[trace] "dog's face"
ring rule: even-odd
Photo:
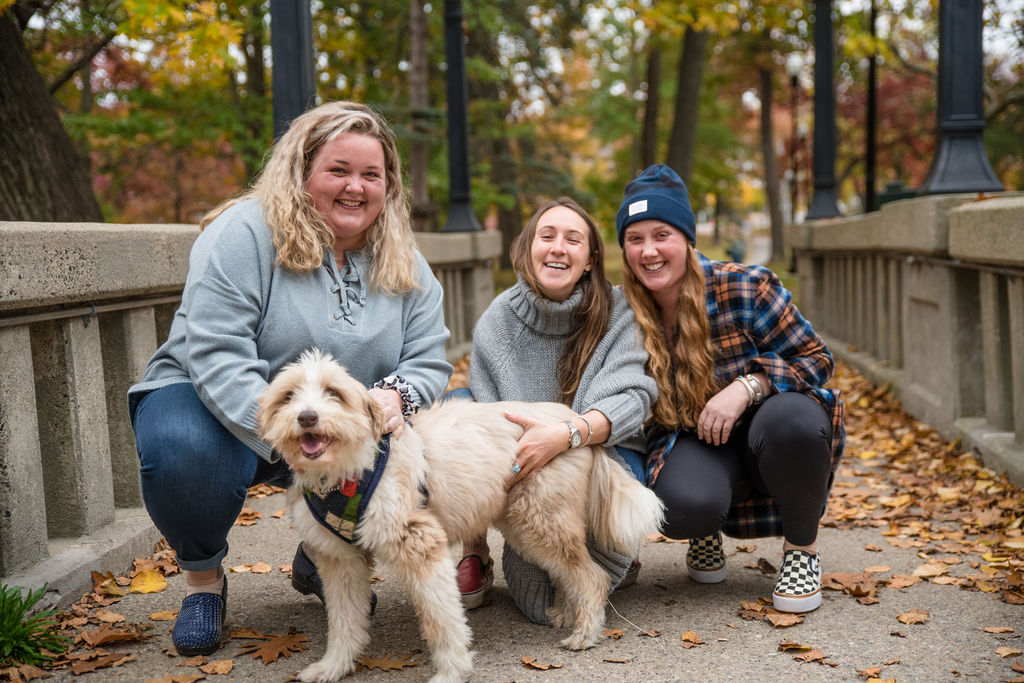
[[[331,486],[340,478],[350,478],[373,462],[366,462],[383,432],[383,416],[368,391],[329,356],[316,350],[306,352],[295,362],[284,367],[260,397],[257,417],[260,438],[280,453],[304,485],[322,488]]]

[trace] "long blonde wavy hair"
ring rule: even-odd
[[[565,343],[558,363],[557,379],[559,387],[559,400],[566,405],[571,405],[578,389],[582,376],[600,341],[608,331],[612,310],[611,287],[605,275],[603,243],[596,225],[587,212],[571,198],[563,197],[545,203],[535,212],[524,229],[515,239],[510,248],[510,257],[513,267],[538,297],[545,300],[530,257],[532,245],[541,216],[548,210],[559,206],[568,208],[579,215],[587,225],[591,269],[582,274],[577,284],[582,291],[582,300],[575,313],[573,330]]]
[[[660,425],[675,430],[683,428],[694,429],[700,414],[708,400],[719,390],[715,376],[714,350],[711,340],[703,271],[695,249],[689,244],[686,272],[680,285],[672,331],[673,342],[671,350],[661,322],[661,311],[650,291],[646,289],[623,258],[624,292],[644,335],[644,346],[649,355],[647,366],[648,374],[657,381],[658,397],[652,408],[651,420]]]
[[[366,242],[371,247],[372,259],[369,276],[370,285],[388,294],[400,294],[420,289],[416,278],[418,273],[408,199],[403,184],[400,159],[391,128],[383,118],[366,105],[345,101],[337,101],[323,104],[304,113],[292,121],[287,131],[275,144],[265,167],[251,187],[240,195],[225,202],[204,216],[200,224],[201,230],[232,205],[250,197],[258,197],[277,252],[276,263],[289,270],[312,272],[322,264],[325,252],[333,248],[335,236],[315,206],[307,187],[314,161],[325,146],[341,135],[355,133],[371,136],[379,141],[384,151],[386,189],[384,205],[377,217],[367,229]]]

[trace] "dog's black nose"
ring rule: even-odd
[[[300,412],[297,419],[299,423],[302,427],[309,428],[317,424],[318,420],[318,416],[315,411],[307,409]]]

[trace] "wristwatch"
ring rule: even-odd
[[[565,423],[569,429],[569,444],[572,449],[580,446],[583,437],[581,432],[574,424],[571,420],[566,420]]]

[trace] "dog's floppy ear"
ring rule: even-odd
[[[384,414],[382,410],[375,400],[368,393],[364,395],[365,404],[365,408],[371,420],[371,427],[375,437],[378,441],[383,435],[386,428],[386,422]]]
[[[277,374],[274,381],[267,386],[258,398],[258,409],[256,417],[258,435],[260,439],[265,439],[267,429],[274,415],[286,402],[291,389],[291,382],[288,376],[288,367]]]

